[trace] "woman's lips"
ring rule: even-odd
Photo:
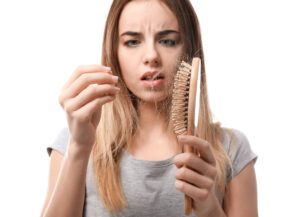
[[[162,83],[164,80],[164,78],[160,78],[156,80],[142,80],[143,84],[148,88],[152,88],[157,87],[162,84]]]
[[[141,81],[142,81],[144,86],[147,88],[156,88],[160,86],[163,82],[165,77],[164,77],[163,73],[156,71],[149,71],[145,73],[144,73],[142,77],[141,76]]]

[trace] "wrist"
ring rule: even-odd
[[[67,157],[74,160],[87,160],[89,159],[92,148],[88,147],[89,146],[79,145],[77,144],[73,141],[71,139],[67,148],[67,150],[66,157]]]
[[[200,212],[195,211],[195,215],[198,217],[226,217],[226,215],[220,204],[218,199],[216,195],[214,193],[211,198],[211,200],[210,204],[213,204],[210,207],[205,210],[203,210]]]
[[[210,212],[205,216],[210,217],[226,217],[226,215],[220,205],[217,205],[215,208],[210,210]]]

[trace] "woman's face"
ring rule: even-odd
[[[170,90],[172,86],[174,74],[176,73],[177,67],[183,53],[183,44],[181,41],[178,23],[177,19],[171,10],[164,4],[157,0],[136,0],[128,3],[124,8],[121,14],[119,22],[119,30],[118,57],[123,77],[127,86],[132,93],[141,100],[145,102],[158,102],[164,100],[170,94]]]

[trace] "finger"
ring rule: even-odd
[[[210,143],[202,139],[195,136],[180,135],[178,138],[180,143],[185,145],[189,145],[191,146],[200,153],[200,157],[206,161],[214,166],[216,166],[216,162],[214,157],[212,151]]]
[[[85,73],[83,74],[68,87],[70,88],[65,89],[62,93],[60,97],[61,104],[68,99],[76,96],[82,91],[92,84],[116,84],[118,80],[118,76],[113,76],[107,73],[103,73],[99,72],[101,73]]]
[[[175,178],[189,183],[194,185],[197,187],[201,188],[205,188],[209,190],[209,192],[214,185],[214,181],[213,180],[194,171],[188,168],[184,167],[182,167],[175,172]]]
[[[174,184],[175,188],[185,194],[192,198],[193,200],[197,201],[201,201],[206,200],[209,194],[208,190],[206,189],[199,188],[192,185],[186,182],[180,181],[181,180],[176,180]]]
[[[176,155],[173,160],[177,168],[181,168],[184,166],[185,166],[201,174],[209,177],[214,180],[217,174],[217,170],[216,170],[215,166],[212,165],[200,158],[196,155],[192,153],[183,153]]]
[[[118,93],[120,89],[111,85],[107,84],[102,84],[104,85],[91,85],[84,90],[77,96],[76,97],[69,100],[65,103],[65,110],[69,113],[71,113],[79,109],[83,106],[97,98],[103,97],[108,95],[112,95],[112,96]]]
[[[106,96],[104,97],[98,98],[90,102],[78,110],[74,112],[72,116],[79,122],[82,123],[89,121],[92,117],[92,116],[97,110],[101,108],[101,106],[115,99],[115,97],[113,96]]]
[[[111,71],[111,68],[109,67],[103,66],[98,64],[95,64],[91,65],[86,65],[78,66],[73,73],[69,79],[63,87],[62,89],[66,89],[68,87],[80,76],[85,73],[102,72],[107,72]]]

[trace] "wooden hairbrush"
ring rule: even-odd
[[[199,109],[195,108],[200,104],[195,101],[200,98],[200,79],[198,75],[200,75],[199,70],[201,63],[200,58],[196,57],[192,61],[192,65],[182,61],[175,77],[172,98],[171,117],[174,127],[174,131],[176,135],[195,135],[197,127],[198,119],[198,113]],[[184,195],[184,211],[185,215],[190,215],[192,212],[193,202],[191,197]],[[193,149],[193,148],[187,145],[183,145],[183,151],[197,154]]]

